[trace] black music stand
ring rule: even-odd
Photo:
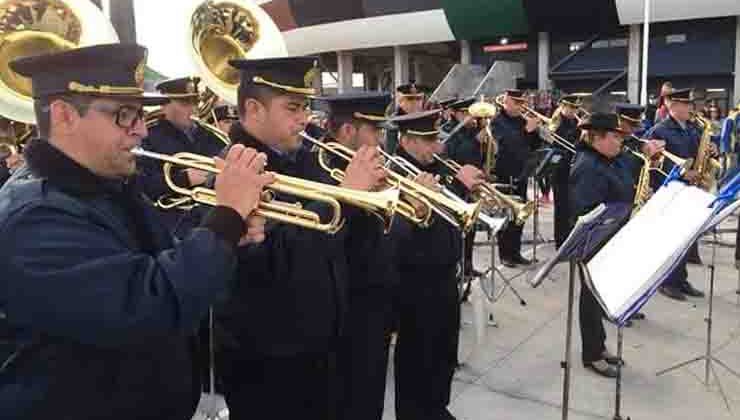
[[[535,206],[533,214],[533,229],[532,236],[533,254],[532,256],[533,262],[537,262],[537,248],[538,244],[551,242],[543,237],[539,231],[539,202],[540,194],[538,181],[550,176],[554,171],[561,160],[565,158],[561,152],[554,148],[546,147],[537,150],[531,155],[526,164],[520,179],[527,178],[533,180],[534,187],[533,192],[533,199],[535,202]]]
[[[631,206],[625,203],[611,203],[601,205],[586,215],[580,217],[571,233],[553,258],[547,262],[531,281],[533,287],[539,286],[557,264],[568,261],[569,265],[569,277],[565,353],[565,360],[561,361],[561,367],[564,371],[563,384],[562,411],[562,420],[568,420],[571,368],[571,357],[574,297],[576,270],[583,276],[589,276],[587,262],[620,228],[631,213]],[[617,412],[614,419],[622,419],[619,414],[621,399],[621,366],[618,366],[617,399]],[[621,360],[621,327],[617,337],[620,341],[618,347],[619,352],[618,356]]]

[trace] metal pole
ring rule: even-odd
[[[574,304],[575,273],[577,262],[571,260],[569,264],[569,285],[567,322],[566,329],[566,335],[565,356],[561,366],[564,370],[563,386],[562,405],[562,420],[568,420],[571,364],[571,353]]]
[[[648,76],[648,63],[649,41],[649,28],[650,16],[651,0],[644,0],[644,11],[643,34],[642,59],[641,88],[640,105],[647,106],[648,90],[647,82]]]
[[[615,398],[615,411],[614,420],[622,420],[621,411],[621,388],[622,382],[623,338],[623,327],[618,325],[617,346],[617,356],[619,360],[619,364],[617,366],[616,389]]]

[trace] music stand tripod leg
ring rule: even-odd
[[[567,420],[569,413],[570,380],[571,372],[571,365],[572,337],[573,323],[574,301],[575,277],[576,268],[579,263],[573,260],[569,261],[569,276],[567,314],[565,353],[564,359],[561,363],[561,367],[564,371],[563,381],[562,402],[562,420]]]
[[[622,379],[623,357],[623,327],[618,325],[617,336],[617,357],[620,362],[617,366],[616,388],[615,395],[615,413],[613,419],[616,420],[624,420],[621,414],[621,399]],[[630,418],[628,417],[625,419],[630,420]]]

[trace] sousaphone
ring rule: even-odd
[[[103,12],[88,0],[0,0],[0,115],[12,120],[27,123],[34,123],[33,100],[30,80],[17,74],[9,68],[9,63],[20,57],[67,50],[92,45],[118,42],[118,37],[112,25]]]

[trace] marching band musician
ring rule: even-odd
[[[161,108],[162,117],[149,127],[149,133],[141,145],[147,150],[165,154],[174,154],[182,152],[189,152],[210,157],[217,156],[226,145],[212,134],[198,125],[192,120],[200,98],[198,87],[201,78],[195,77],[184,77],[160,82],[155,88],[169,99]],[[162,162],[153,159],[139,158],[140,169],[138,178],[141,188],[154,203],[171,193],[165,181]],[[161,218],[175,236],[182,237],[198,224],[204,213],[203,209],[190,210],[190,206],[184,209],[161,209]],[[206,180],[208,174],[192,167],[173,173],[173,180],[178,186],[191,187],[202,185]]]
[[[412,80],[407,84],[401,85],[396,88],[396,108],[393,114],[389,116],[391,118],[399,116],[422,111],[424,108],[424,87],[419,86]],[[391,128],[386,130],[385,150],[389,153],[394,154],[397,148],[399,141],[399,132]]]
[[[1,188],[14,172],[22,166],[24,162],[23,155],[19,149],[17,142],[18,133],[14,129],[14,121],[0,117],[0,186]]]
[[[10,62],[12,70],[31,79],[40,138],[32,140],[25,149],[27,164],[0,190],[0,231],[4,240],[0,253],[0,305],[3,341],[0,374],[0,407],[4,419],[95,418],[123,419],[140,418],[190,419],[200,394],[188,340],[210,305],[227,296],[235,269],[237,244],[262,241],[265,228],[258,218],[244,223],[258,204],[263,186],[272,181],[271,175],[260,175],[265,157],[240,146],[218,164],[222,173],[216,177],[216,195],[219,202],[198,227],[176,244],[160,223],[156,213],[127,180],[135,173],[136,160],[131,152],[147,134],[142,105],[161,105],[167,98],[143,94],[146,49],[134,44],[109,44],[29,57]],[[81,408],[80,395],[86,398]]]
[[[458,338],[460,312],[456,273],[460,254],[460,232],[446,221],[436,218],[428,228],[408,224],[405,220],[397,219],[392,232],[397,254],[398,271],[400,282],[397,300],[399,323],[399,331],[394,357],[396,394],[396,418],[400,420],[444,419],[451,420],[455,418],[446,408],[450,400],[450,388],[457,361]],[[434,155],[442,152],[443,145],[438,138],[439,132],[436,125],[440,110],[433,110],[396,117],[390,121],[399,127],[400,139],[399,155],[424,172],[416,180],[428,188],[436,189],[437,177],[444,177],[447,173],[445,166],[435,160]],[[451,188],[461,194],[474,189],[484,181],[483,171],[466,164],[458,173]]]
[[[632,168],[619,158],[622,153],[624,132],[618,127],[617,114],[593,113],[589,119],[577,128],[587,131],[588,138],[584,145],[578,149],[572,167],[569,181],[572,216],[571,221],[572,227],[578,217],[586,214],[602,203],[613,202],[622,202],[632,204],[634,197],[634,188],[635,180],[632,176]],[[582,361],[585,367],[603,376],[616,377],[617,373],[614,365],[620,363],[619,359],[608,351],[605,346],[606,334],[602,321],[603,310],[588,286],[582,280],[579,304],[579,317],[582,341]]]
[[[569,201],[569,178],[571,166],[574,157],[572,153],[556,142],[552,145],[562,157],[555,168],[553,175],[554,209],[554,235],[556,248],[560,247],[567,237],[569,230],[570,222]],[[560,99],[560,104],[553,114],[550,130],[572,144],[577,145],[580,139],[581,133],[578,127],[577,110],[583,104],[578,96],[566,95]]]
[[[541,142],[537,132],[539,122],[536,117],[523,116],[521,104],[527,100],[522,90],[511,89],[506,91],[503,100],[503,108],[494,119],[492,123],[492,133],[498,144],[498,153],[495,173],[498,180],[505,183],[512,182],[515,188],[514,193],[526,201],[528,180],[523,173],[531,152],[537,149]],[[528,265],[533,262],[521,255],[521,243],[523,227],[514,223],[510,223],[498,233],[498,240],[499,252],[502,263],[510,268],[519,265]]]
[[[215,124],[217,128],[221,131],[225,133],[229,133],[232,125],[239,120],[238,112],[233,106],[227,105],[221,105],[213,108],[213,115],[215,120]],[[223,146],[223,142],[221,145]]]
[[[383,414],[392,310],[392,294],[397,283],[393,258],[392,243],[384,232],[383,224],[376,216],[369,214],[356,215],[352,228],[347,232],[346,249],[349,272],[347,319],[337,352],[338,400],[338,419],[351,420],[380,420]],[[376,93],[358,93],[316,98],[328,112],[327,141],[336,142],[356,152],[362,148],[375,149],[380,146],[381,132],[380,124],[387,120],[383,113],[391,99],[390,94]],[[327,157],[332,168],[345,170],[348,161],[328,153]]]
[[[222,370],[225,395],[232,419],[270,418],[285,419],[297,418],[322,420],[333,418],[334,404],[330,402],[329,388],[333,379],[333,354],[337,349],[339,336],[346,326],[347,295],[349,284],[345,247],[348,231],[354,227],[356,208],[341,206],[346,225],[334,235],[288,224],[270,225],[267,240],[258,246],[240,253],[234,297],[218,313],[217,318],[229,342],[224,342],[217,358],[226,368]],[[234,124],[230,133],[231,142],[254,148],[268,156],[267,169],[281,174],[322,182],[331,182],[329,176],[319,165],[314,154],[304,146],[299,134],[306,127],[308,96],[316,93],[308,84],[317,71],[315,57],[285,57],[272,59],[232,60],[230,64],[241,71],[241,80],[238,90],[239,124]],[[376,150],[365,147],[360,149],[347,167],[341,186],[364,191],[374,189],[383,182],[385,173]],[[326,203],[303,200],[303,208],[315,212],[327,221],[332,211]],[[278,194],[276,199],[295,203],[297,198]]]
[[[485,159],[486,147],[480,136],[481,130],[477,127],[476,120],[468,114],[468,107],[474,103],[475,98],[468,98],[453,103],[449,105],[449,109],[453,112],[454,121],[459,121],[465,125],[445,141],[445,153],[447,157],[463,165],[470,165],[482,170],[484,165]],[[473,256],[475,233],[473,228],[466,236],[465,241],[464,255],[465,266],[465,276],[479,276],[482,274],[474,269],[473,260]]]
[[[667,96],[668,116],[653,127],[647,134],[648,138],[661,140],[665,141],[665,149],[681,158],[693,158],[697,155],[701,131],[699,127],[691,121],[691,95],[692,89],[678,89],[670,92]],[[687,300],[686,296],[697,297],[703,297],[704,293],[693,286],[688,280],[687,263],[691,256],[687,254],[668,277],[660,288],[660,292],[669,298],[681,301]],[[682,177],[690,182],[695,182],[699,175],[696,171],[688,170]],[[698,259],[698,244],[695,243],[689,253],[694,255],[694,259]],[[673,163],[667,160],[664,170],[668,171],[673,167]]]

